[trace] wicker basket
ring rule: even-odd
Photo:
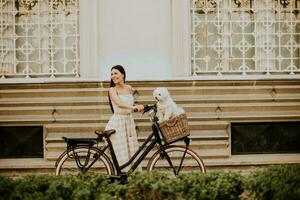
[[[170,120],[163,122],[160,124],[160,128],[162,132],[164,141],[167,143],[171,143],[172,142],[180,139],[186,136],[190,135],[189,127],[188,126],[187,116],[185,113],[180,115],[170,119]]]

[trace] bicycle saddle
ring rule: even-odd
[[[109,136],[113,134],[117,131],[115,129],[111,129],[109,130],[103,130],[105,131],[99,130],[95,130],[95,134],[97,134],[99,136],[108,137],[106,138],[111,137]]]
[[[72,146],[75,145],[90,145],[92,146],[97,143],[97,139],[95,138],[72,138],[62,137],[67,144]]]

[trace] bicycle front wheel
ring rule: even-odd
[[[105,153],[102,153],[100,157],[98,158],[101,152],[96,148],[93,147],[89,149],[89,147],[81,146],[79,147],[75,147],[74,150],[68,151],[66,151],[61,155],[56,164],[56,169],[55,174],[57,175],[68,174],[91,173],[89,172],[100,174],[114,175],[114,169],[112,163],[108,157]],[[94,159],[99,158],[96,160]]]
[[[177,176],[178,175],[183,173],[192,172],[196,172],[205,173],[206,171],[205,166],[202,160],[198,154],[189,148],[186,151],[186,148],[182,146],[168,146],[170,147],[166,147],[165,151],[170,159],[171,164],[172,162],[173,169],[171,166],[163,152],[159,150],[155,153],[153,155],[149,161],[147,167],[147,171],[150,172],[153,170],[156,170],[164,172],[168,174]]]

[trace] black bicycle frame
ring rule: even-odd
[[[144,159],[147,155],[153,148],[158,143],[160,151],[161,150],[163,150],[163,146],[164,146],[161,141],[159,134],[159,131],[157,127],[157,125],[156,123],[152,125],[152,132],[145,141],[134,154],[127,162],[120,166],[117,160],[116,155],[111,142],[110,138],[107,138],[108,145],[111,153],[111,156],[117,172],[117,175],[120,175],[122,173],[122,169],[126,168],[128,166],[132,163],[134,164],[132,165],[127,173],[129,174],[133,172]],[[137,160],[137,161],[133,163],[133,162],[142,151],[141,157],[140,155]],[[150,142],[149,146],[143,151],[144,147]]]
[[[117,159],[110,137],[106,138],[108,145],[102,146],[101,150],[97,148],[99,150],[97,155],[94,155],[95,160],[94,158],[93,162],[88,165],[90,157],[90,150],[93,145],[89,145],[88,155],[83,165],[80,163],[79,156],[74,152],[74,148],[78,145],[68,145],[68,149],[71,148],[75,157],[76,163],[78,167],[83,172],[88,171],[90,167],[94,164],[107,149],[109,149],[113,163],[117,172],[117,175],[122,175],[122,170],[128,166],[133,163],[128,172],[126,173],[128,174],[132,173],[144,159],[147,155],[153,148],[157,144],[159,149],[162,156],[166,158],[175,175],[177,175],[180,169],[188,147],[190,142],[189,138],[185,138],[186,149],[180,163],[178,170],[175,169],[170,158],[164,148],[167,144],[163,144],[160,136],[161,132],[157,119],[154,119],[152,126],[152,132],[144,142],[142,145],[126,163],[120,166]],[[149,146],[143,151],[144,147],[150,142]],[[142,154],[138,157],[138,155],[142,152]],[[134,162],[137,157],[139,158]],[[99,140],[102,141],[102,138]],[[70,157],[68,153],[69,158]]]
[[[127,162],[120,166],[116,157],[116,155],[111,141],[110,138],[107,138],[108,145],[107,146],[110,150],[111,156],[118,175],[122,175],[122,169],[127,168],[125,167],[129,166],[132,162],[133,164],[130,168],[127,173],[128,175],[132,173],[144,159],[147,155],[153,148],[158,143],[158,147],[161,152],[161,156],[165,157],[173,171],[174,174],[177,175],[181,167],[184,158],[188,147],[190,142],[189,143],[190,139],[186,138],[186,151],[185,151],[179,166],[177,170],[175,169],[169,156],[165,150],[164,151],[164,147],[169,144],[162,144],[162,141],[160,135],[159,135],[161,132],[158,124],[156,120],[152,125],[152,132],[145,141],[142,145]],[[143,151],[144,147],[150,142],[149,146]],[[143,152],[142,153],[134,163],[133,162],[141,152]],[[102,154],[105,151],[101,151]]]

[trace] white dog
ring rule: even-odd
[[[184,111],[184,110],[176,105],[176,104],[171,97],[169,93],[167,88],[163,87],[157,87],[153,92],[153,96],[157,102],[157,116],[159,121],[158,122],[160,123],[164,121],[166,121],[175,116],[177,116],[185,112]]]

